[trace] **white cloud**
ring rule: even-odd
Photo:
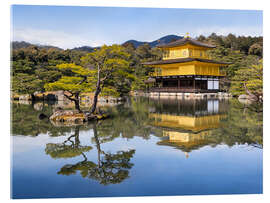
[[[77,47],[82,46],[99,46],[104,44],[106,42],[104,42],[100,40],[90,39],[85,39],[84,37],[67,33],[59,31],[47,30],[42,30],[27,28],[23,29],[14,29],[12,39],[14,41],[24,41],[36,44],[57,46],[64,49]]]

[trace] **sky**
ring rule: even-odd
[[[263,16],[262,11],[254,10],[218,10],[200,9],[144,8],[105,7],[45,6],[13,5],[11,8],[11,22],[12,32],[11,41],[24,41],[36,44],[57,46],[64,49],[82,46],[100,46],[105,44],[109,45],[114,43],[121,44],[128,40],[133,39],[140,41],[154,41],[166,35],[173,34],[183,36],[189,31],[191,37],[196,37],[202,34],[207,36],[214,32],[219,35],[225,35],[232,33],[238,36],[263,36]]]

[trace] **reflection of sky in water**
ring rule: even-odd
[[[45,152],[46,144],[51,143],[62,143],[67,139],[69,135],[74,134],[74,130],[66,136],[51,137],[46,134],[42,133],[35,137],[17,135],[12,137],[13,156],[12,165],[12,175],[13,197],[18,198],[66,197],[120,196],[155,195],[177,195],[200,194],[235,194],[262,193],[262,149],[257,148],[247,145],[234,145],[230,147],[223,143],[219,143],[217,146],[213,147],[207,144],[189,152],[187,158],[185,152],[173,146],[158,145],[158,143],[166,137],[158,137],[151,133],[149,140],[140,137],[126,138],[120,136],[100,145],[102,151],[114,153],[121,150],[126,151],[130,149],[136,149],[135,153],[129,162],[134,164],[129,171],[129,178],[125,179],[120,184],[111,184],[104,186],[94,179],[81,177],[80,170],[70,176],[57,174],[64,165],[71,164],[75,164],[84,160],[82,155],[70,158],[62,158],[54,159]],[[80,145],[93,147],[90,151],[84,153],[89,161],[96,163],[98,162],[98,152],[94,138],[93,128],[88,130],[80,129],[79,134]],[[203,108],[198,107],[201,112],[206,111],[203,115],[211,113],[216,114],[221,105],[214,101],[208,101]],[[227,129],[233,136],[234,132]],[[174,132],[171,128],[165,130]],[[215,131],[209,136],[215,136]],[[179,109],[183,109],[180,105]]]
[[[119,184],[103,186],[94,180],[83,178],[78,174],[69,176],[57,175],[57,173],[64,165],[78,162],[83,160],[82,156],[66,159],[53,159],[44,153],[45,143],[56,143],[60,142],[61,138],[51,138],[45,135],[34,138],[13,137],[14,160],[13,163],[13,191],[15,196],[22,197],[82,197],[86,196],[153,195],[216,194],[241,193],[262,193],[262,185],[261,181],[262,175],[262,150],[244,146],[238,146],[230,147],[223,145],[218,146],[214,148],[207,146],[189,153],[189,158],[186,158],[184,153],[179,150],[169,147],[156,145],[160,138],[152,137],[147,141],[137,137],[129,140],[118,138],[111,142],[107,143],[101,145],[102,150],[114,152],[119,150],[132,148],[136,149],[135,156],[130,160],[134,165],[129,174],[130,177]],[[90,136],[94,135],[90,132],[81,132],[80,139],[82,145],[89,145]],[[89,160],[97,162],[97,151],[95,147],[85,154]],[[36,139],[32,144],[24,145],[32,139]],[[27,150],[20,150],[23,148],[27,148]]]

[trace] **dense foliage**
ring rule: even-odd
[[[81,67],[88,70],[92,70],[91,77],[87,80],[93,84],[97,82],[97,77],[98,65],[103,68],[99,77],[104,78],[107,73],[111,72],[110,77],[106,78],[101,94],[107,95],[120,96],[126,95],[133,90],[147,90],[148,86],[147,81],[149,73],[153,71],[152,68],[143,66],[142,62],[157,60],[162,58],[161,50],[146,43],[136,47],[131,41],[121,45],[105,46],[97,48],[85,49],[62,50],[58,48],[52,47],[33,46],[27,43],[21,44],[17,43],[13,46],[12,57],[12,90],[17,93],[22,94],[32,94],[37,91],[45,91],[45,89],[59,89],[61,85],[63,90],[68,89],[62,86],[67,85],[74,80],[79,81],[84,76],[79,73],[74,72],[72,66],[77,67]],[[263,57],[263,37],[252,37],[236,36],[232,34],[225,36],[216,35],[215,32],[207,37],[200,35],[197,40],[208,43],[214,44],[218,47],[208,52],[213,60],[229,62],[232,63],[228,67],[224,67],[227,76],[221,80],[221,89],[228,91],[235,95],[249,92],[256,95],[262,95],[262,76],[257,77],[257,72],[254,67],[258,67],[262,72],[262,61],[260,61]],[[82,87],[80,92],[91,90],[87,87]],[[244,86],[242,82],[236,82],[244,79],[248,85]],[[44,86],[49,83],[54,85]],[[254,81],[257,85],[251,85]],[[92,84],[92,92],[95,88]],[[241,77],[245,74],[245,78]]]
[[[221,81],[222,88],[227,91],[230,91],[233,95],[248,94],[249,91],[252,94],[258,95],[262,95],[262,85],[258,85],[262,83],[262,61],[258,62],[263,58],[263,37],[252,37],[236,36],[232,34],[225,36],[219,36],[214,33],[207,37],[201,35],[197,39],[200,41],[213,44],[217,46],[217,48],[210,51],[209,54],[213,60],[222,61],[231,63],[228,67],[224,68],[226,74],[226,78]],[[260,62],[261,74],[258,75],[256,71],[254,71],[254,66],[258,66]],[[240,80],[245,80],[245,82],[249,84],[245,88],[243,84]],[[256,88],[250,84],[254,82],[256,79]],[[242,74],[246,76],[242,77]]]
[[[46,49],[48,48],[42,48],[35,46],[29,46],[25,48],[15,49],[12,52],[11,62],[12,64],[11,74],[12,76],[12,89],[15,93],[24,94],[33,94],[37,91],[44,91],[45,89],[44,84],[56,81],[62,76],[62,72],[55,67],[58,65],[64,63],[73,63],[78,64],[81,58],[85,53],[83,52],[67,50],[62,50],[54,48]]]

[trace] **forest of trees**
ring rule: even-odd
[[[219,36],[214,33],[207,37],[201,35],[197,39],[200,41],[213,44],[218,47],[212,50],[211,50],[209,54],[212,59],[231,63],[232,64],[225,68],[226,77],[221,81],[221,87],[225,90],[237,96],[241,94],[250,94],[254,95],[259,98],[263,93],[263,89],[262,85],[263,81],[263,37],[252,37],[236,36],[232,34],[225,36]]]
[[[70,95],[74,100],[81,92],[88,91],[93,91],[97,97],[99,93],[105,95],[122,96],[126,95],[133,90],[147,90],[147,85],[145,82],[151,69],[143,66],[141,62],[160,60],[162,56],[161,50],[155,47],[151,48],[149,44],[145,44],[141,45],[136,48],[132,43],[126,43],[122,45],[104,46],[97,48],[90,52],[78,49],[68,50],[64,50],[54,47],[49,46],[45,47],[32,45],[27,43],[23,45],[16,43],[13,47],[11,59],[12,65],[11,73],[12,77],[12,92],[18,94],[29,94],[33,96],[35,92],[43,92],[47,90],[70,90]],[[214,44],[218,47],[210,51],[211,59],[233,63],[225,69],[226,76],[221,82],[221,88],[226,91],[236,95],[252,93],[259,97],[262,96],[263,62],[263,37],[252,37],[236,36],[232,34],[225,36],[220,36],[213,33],[207,37],[203,36],[196,37],[198,41]]]

